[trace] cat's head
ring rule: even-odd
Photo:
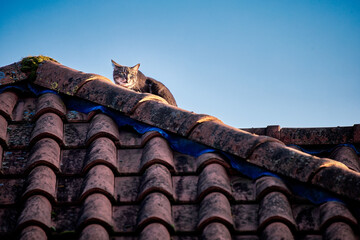
[[[123,66],[119,64],[112,60],[111,59],[113,66],[114,70],[113,71],[113,78],[116,84],[120,85],[127,88],[132,88],[136,85],[137,81],[137,77],[138,71],[140,64],[138,64],[133,67],[131,67]]]

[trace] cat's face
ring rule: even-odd
[[[111,60],[114,68],[113,73],[113,78],[116,84],[120,85],[124,87],[130,88],[130,89],[134,87],[137,81],[137,75],[140,64],[138,64],[133,67],[129,67],[120,65],[115,62],[116,61]]]

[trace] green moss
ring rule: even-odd
[[[30,80],[34,80],[36,77],[36,72],[39,64],[44,61],[46,60],[51,61],[58,63],[56,60],[50,57],[49,57],[41,55],[37,56],[32,56],[26,57],[21,60],[21,71],[25,73],[28,77]]]

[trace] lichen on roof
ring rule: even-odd
[[[40,55],[38,56],[30,56],[26,57],[21,60],[21,71],[28,75],[29,80],[34,80],[36,77],[36,72],[38,67],[41,62],[46,61],[52,61],[57,63],[59,62],[52,58],[47,56]]]

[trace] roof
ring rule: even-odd
[[[241,130],[224,124],[215,117],[191,112],[167,104],[165,100],[152,94],[137,93],[114,84],[108,79],[99,75],[84,73],[50,61],[45,61],[37,68],[37,77],[31,81],[20,69],[20,62],[0,68],[0,146],[0,236],[4,239],[18,237],[22,239],[138,239],[260,239],[359,239],[359,223],[360,182],[358,149],[360,141],[360,126],[304,129],[272,127]]]

